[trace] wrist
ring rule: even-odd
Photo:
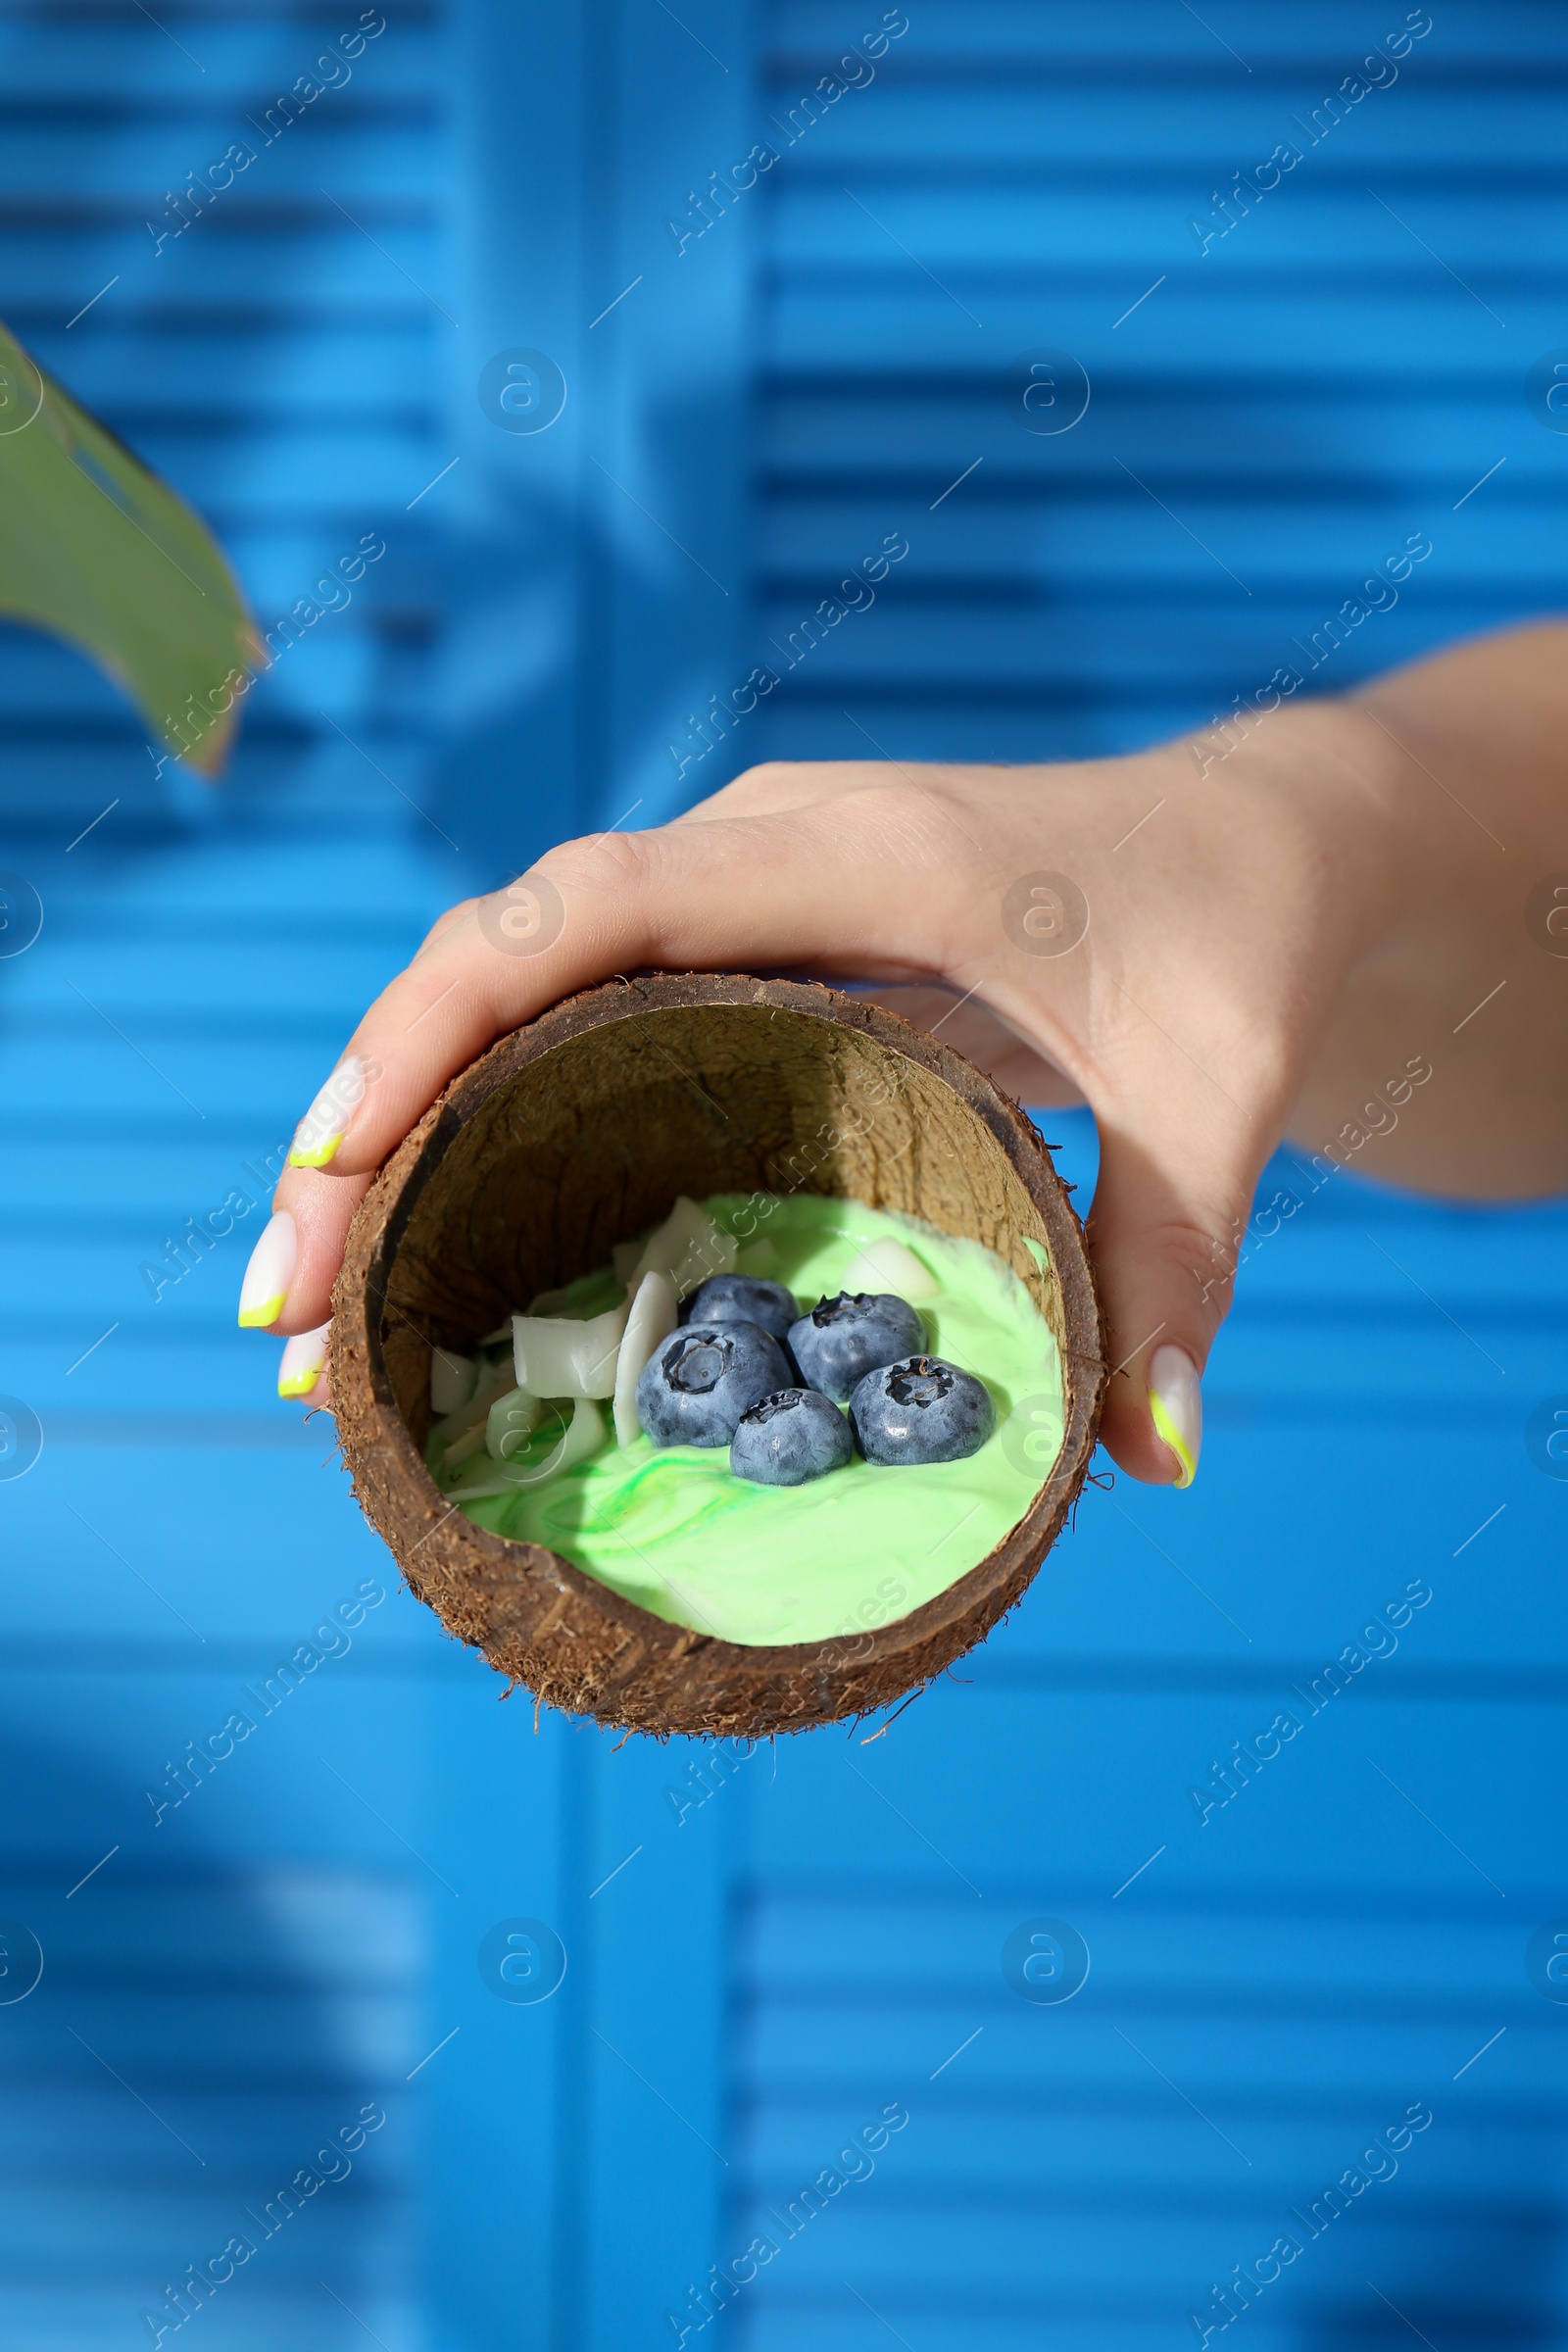
[[[1346,968],[1396,925],[1433,882],[1412,819],[1409,759],[1372,713],[1352,702],[1313,698],[1279,706],[1242,727],[1212,728],[1163,748],[1169,778],[1198,789],[1189,804],[1200,824],[1267,829],[1272,863],[1298,880],[1311,885]]]

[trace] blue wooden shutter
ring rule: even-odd
[[[1241,2326],[1250,2344],[1500,2344],[1558,2327],[1563,2018],[1526,1976],[1527,1939],[1562,1910],[1563,1488],[1526,1450],[1530,1410],[1561,1390],[1565,1218],[1556,1204],[1493,1212],[1414,1202],[1377,1186],[1375,1149],[1324,1187],[1283,1153],[1265,1176],[1237,1301],[1206,1380],[1209,1438],[1194,1493],[1092,1492],[1010,1625],[869,1746],[836,1732],[781,1746],[775,1787],[749,1782],[732,1973],[731,2115],[746,2155],[718,2260],[776,2243],[726,2321],[753,2347],[1077,2345],[1139,2352]],[[769,183],[760,273],[759,631],[781,649],[848,567],[894,531],[909,544],[877,599],[800,653],[760,717],[751,756],[1026,760],[1114,754],[1210,719],[1292,662],[1325,692],[1470,631],[1561,604],[1564,438],[1527,405],[1526,370],[1564,336],[1557,303],[1563,25],[1547,10],[1451,8],[1313,145],[1301,127],[1404,11],[915,7],[870,87],[849,91],[791,150]],[[1090,1946],[1089,1982],[1062,2006],[1020,1999],[1002,1972],[1004,1938],[1034,1918],[1065,1919]],[[826,70],[851,23],[826,7],[771,9],[767,81],[778,121]],[[1024,430],[1015,360],[1059,349],[1091,379],[1088,413],[1059,435]],[[1409,533],[1431,541],[1400,594],[1311,667],[1314,635]],[[1414,2101],[1433,2114],[1386,2178],[1312,2210]],[[1320,1679],[1412,1580],[1429,1592],[1390,1655]],[[1229,229],[1211,196],[1293,138],[1302,160]],[[1302,1728],[1227,1801],[1212,1769],[1289,1709]],[[1211,2296],[1292,2232],[1302,2249],[1227,2313]],[[893,2101],[909,2114],[864,2178],[840,2152]],[[1042,1113],[1072,1173],[1094,1175],[1088,1118]]]
[[[117,700],[71,655],[0,632],[4,858],[44,899],[43,937],[5,967],[5,1377],[45,1427],[36,1468],[0,1486],[12,1764],[1,1911],[42,1942],[44,1982],[0,2012],[0,2051],[28,2196],[1,2248],[0,2303],[18,2339],[122,2343],[369,2101],[389,2119],[201,2308],[204,2342],[408,2343],[667,2345],[756,2235],[780,2239],[724,2325],[757,2345],[1032,2343],[1044,2326],[1106,2352],[1169,2342],[1416,2098],[1435,2121],[1256,2300],[1256,2340],[1517,2341],[1555,2315],[1560,2018],[1524,1974],[1526,1937],[1559,1911],[1560,1489],[1525,1451],[1525,1416],[1561,1377],[1562,1216],[1441,1209],[1278,1168],[1302,1205],[1255,1249],[1209,1382],[1209,1449],[1193,1495],[1093,1494],[1013,1624],[871,1746],[835,1732],[728,1767],[531,1717],[393,1591],[162,1818],[151,1788],[384,1566],[317,1434],[277,1414],[268,1350],[231,1330],[245,1219],[154,1298],[140,1269],[264,1167],[366,1002],[439,906],[565,832],[653,817],[763,755],[1033,758],[1127,749],[1250,694],[1408,531],[1433,538],[1408,591],[1333,655],[1324,686],[1556,598],[1558,437],[1525,405],[1525,370],[1551,348],[1558,21],[1540,8],[1449,12],[1278,188],[1201,257],[1188,227],[1398,20],[1168,9],[928,11],[786,151],[801,98],[881,12],[767,11],[762,71],[719,12],[583,11],[407,10],[187,233],[155,255],[143,221],[298,78],[350,17],[56,10],[5,19],[7,252],[0,312],[215,518],[270,626],[367,531],[388,542],[348,608],[308,625],[258,696],[221,796],[155,767]],[[1414,1577],[1434,1597],[1233,1801],[1201,1822],[1188,1795]],[[708,759],[691,724],[891,532],[910,551]],[[492,2001],[474,1968],[482,1930],[516,1913],[553,1922],[571,1955],[562,1990],[539,2009]],[[477,406],[481,367],[514,344],[554,350],[570,396],[548,435],[502,437]],[[1004,1936],[1039,1915],[1077,1925],[1094,1965],[1071,2003],[1026,2005],[1001,1975]],[[1008,362],[1046,346],[1076,355],[1094,391],[1071,432],[1031,436],[1006,410]],[[683,251],[663,222],[766,136],[779,164]],[[771,2222],[897,2102],[910,2119],[792,2235]],[[1094,1149],[1084,1120],[1049,1122],[1087,1182]]]
[[[251,698],[232,775],[214,793],[150,756],[120,699],[72,653],[22,631],[0,631],[3,865],[42,899],[43,935],[0,971],[5,1016],[5,1390],[42,1422],[42,1457],[0,1487],[11,1803],[0,1843],[2,1995],[42,1946],[43,1982],[0,2012],[13,2160],[27,2184],[0,2245],[0,2308],[18,2340],[209,2342],[572,2343],[610,2337],[651,2300],[662,2262],[702,2267],[722,2167],[708,2146],[717,2086],[716,1866],[664,1794],[686,1758],[630,1751],[606,1785],[594,1734],[532,1715],[405,1597],[353,1505],[322,1421],[304,1426],[271,1396],[276,1348],[233,1331],[233,1292],[288,1134],[361,1009],[451,899],[517,869],[544,841],[671,804],[669,738],[704,687],[744,584],[734,544],[744,245],[682,272],[665,227],[709,151],[728,153],[745,46],[692,84],[688,33],[662,15],[619,32],[612,14],[393,5],[343,76],[313,65],[360,16],[290,8],[14,11],[0,26],[7,94],[0,314],[213,519],[278,656]],[[542,2006],[494,2000],[475,1967],[484,1932],[514,1915],[542,1916],[567,1942],[567,1979]],[[476,398],[485,362],[514,346],[548,346],[569,384],[560,423],[537,437],[500,432]],[[167,198],[239,141],[254,159],[175,235]],[[386,2120],[344,2160],[318,2153],[369,2104]],[[316,584],[369,540],[350,600]]]

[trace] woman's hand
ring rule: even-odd
[[[1452,1027],[1528,945],[1513,901],[1541,871],[1539,847],[1499,856],[1490,816],[1467,809],[1404,746],[1434,695],[1412,696],[1415,671],[1356,704],[1284,706],[1249,734],[1208,735],[1118,760],[1018,767],[830,763],[756,767],[666,828],[562,844],[530,870],[559,894],[561,923],[509,937],[506,894],[453,907],[368,1011],[300,1131],[270,1225],[252,1261],[241,1317],[296,1336],[284,1360],[285,1393],[311,1394],[324,1355],[323,1320],[351,1218],[374,1172],[450,1078],[492,1042],[573,990],[640,967],[796,971],[858,983],[989,1068],[1009,1093],[1034,1103],[1090,1102],[1102,1154],[1090,1233],[1114,1370],[1101,1435],[1115,1460],[1141,1480],[1188,1484],[1199,1448],[1198,1378],[1229,1302],[1238,1248],[1260,1168],[1292,1124],[1306,1150],[1330,1148],[1376,1089],[1424,1057],[1437,1073],[1377,1168],[1399,1179],[1509,1194],[1563,1181],[1562,1115],[1554,1113],[1523,1166],[1506,1126],[1506,1103],[1526,1081],[1497,1050],[1513,1019]],[[1562,982],[1562,963],[1526,981]]]

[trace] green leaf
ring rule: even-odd
[[[60,387],[0,325],[0,613],[55,632],[80,647],[132,698],[160,741],[210,776],[220,772],[234,731],[238,699],[263,658],[256,631],[223,557],[205,525],[175,493]]]

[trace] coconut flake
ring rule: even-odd
[[[514,1364],[517,1384],[538,1397],[605,1398],[613,1395],[616,1357],[629,1310],[629,1299],[614,1308],[588,1320],[516,1315],[513,1319]]]
[[[484,1446],[492,1459],[505,1462],[521,1450],[539,1422],[543,1408],[541,1399],[518,1387],[508,1391],[491,1405],[485,1424]]]
[[[631,1446],[642,1428],[636,1407],[636,1390],[640,1374],[657,1348],[678,1327],[678,1307],[674,1285],[668,1275],[653,1267],[643,1275],[633,1295],[624,1335],[620,1343],[613,1395],[613,1417],[616,1440],[621,1446]]]
[[[463,1488],[446,1490],[452,1503],[494,1496],[543,1484],[600,1449],[606,1441],[605,1419],[600,1404],[580,1396],[574,1400],[572,1416],[542,1463],[527,1467],[497,1468],[492,1476]]]
[[[628,1288],[634,1293],[642,1276],[652,1269],[663,1272],[672,1280],[678,1299],[682,1299],[712,1275],[733,1270],[738,1247],[734,1236],[727,1234],[688,1196],[679,1196],[667,1219],[650,1235],[628,1279]]]
[[[912,1304],[936,1296],[943,1287],[913,1251],[893,1237],[878,1237],[864,1244],[843,1275],[841,1288],[850,1293],[893,1294]]]
[[[433,1426],[431,1434],[442,1446],[448,1458],[460,1443],[476,1429],[482,1434],[490,1405],[516,1383],[514,1368],[508,1364],[503,1366],[486,1366],[478,1374],[474,1393],[466,1402]]]
[[[432,1347],[430,1374],[430,1399],[432,1412],[438,1419],[461,1409],[473,1396],[478,1375],[477,1359],[437,1347]]]

